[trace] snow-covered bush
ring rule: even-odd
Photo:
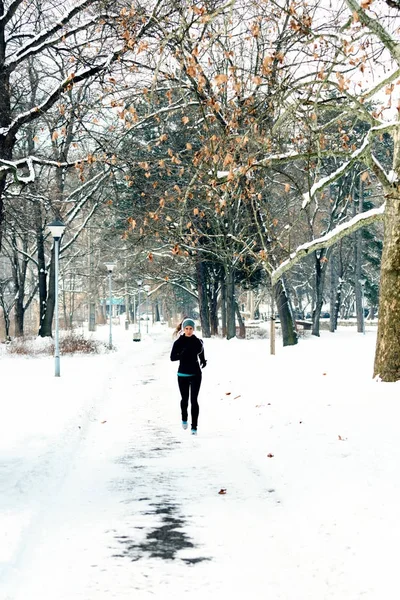
[[[45,355],[52,355],[54,352],[54,339],[47,337],[43,338],[37,337],[32,339],[22,338],[18,338],[10,342],[7,346],[7,352],[11,354],[36,356]],[[82,335],[71,333],[60,336],[60,350],[61,354],[73,354],[77,353],[92,354],[100,353],[107,349],[106,344],[100,341],[86,338]]]

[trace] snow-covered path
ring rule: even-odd
[[[143,600],[187,597],[193,600],[233,597],[279,600],[374,600],[397,597],[398,585],[395,547],[400,531],[397,506],[400,500],[398,421],[399,386],[374,383],[368,376],[373,346],[363,337],[330,337],[331,353],[321,352],[322,339],[303,342],[303,351],[288,349],[284,357],[268,357],[266,341],[208,340],[206,346],[207,363],[200,399],[199,437],[181,429],[175,364],[170,363],[171,331],[154,331],[140,343],[133,344],[128,331],[116,330],[118,352],[94,357],[63,357],[61,379],[49,377],[51,359],[26,360],[18,394],[0,427],[0,509],[3,537],[0,547],[0,600],[105,600],[113,598]],[[45,398],[35,387],[44,383],[49,389]],[[10,358],[1,361],[1,368],[11,368]],[[15,381],[10,381],[8,393],[15,389]],[[359,362],[351,364],[356,352]],[[31,389],[32,403],[26,401]]]
[[[257,529],[258,514],[243,515],[243,500],[250,496],[264,511],[266,503],[272,506],[274,491],[260,475],[249,454],[243,456],[243,448],[231,446],[230,436],[214,436],[221,424],[221,415],[212,414],[215,394],[207,400],[207,384],[203,385],[201,418],[214,421],[205,434],[195,438],[180,428],[179,403],[174,372],[176,367],[168,361],[171,343],[170,333],[145,339],[140,346],[120,339],[118,360],[112,361],[112,371],[101,356],[102,370],[97,375],[97,393],[82,404],[79,423],[72,417],[52,445],[47,444],[45,454],[37,454],[15,487],[25,486],[23,497],[27,519],[6,578],[6,600],[24,600],[28,597],[64,600],[85,600],[111,598],[162,598],[187,593],[196,598],[196,590],[215,594],[231,588],[223,564],[231,568],[230,546],[235,553],[252,528],[251,536]],[[234,465],[237,509],[231,505],[229,518],[224,512],[224,498],[217,491],[232,484],[231,469],[226,470],[227,457]],[[63,358],[63,385],[70,385],[69,366],[74,358]],[[85,369],[81,378],[93,377],[93,371]],[[221,563],[213,565],[219,547]],[[82,390],[90,389],[84,381]],[[79,394],[79,384],[72,393]]]

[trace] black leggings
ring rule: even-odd
[[[197,400],[201,384],[202,376],[201,374],[187,377],[178,376],[178,383],[181,396],[181,404],[182,421],[188,421],[188,412],[189,390],[190,390],[191,411],[192,425],[192,429],[197,429],[199,410],[198,400]]]

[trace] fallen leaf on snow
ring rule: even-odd
[[[274,457],[275,456],[271,453],[270,453],[266,456],[270,458]]]
[[[217,493],[221,495],[227,494],[226,493],[227,490],[225,488],[221,488],[219,492]]]
[[[102,423],[100,424],[104,424],[108,421],[104,420],[100,422]]]

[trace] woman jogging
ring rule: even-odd
[[[194,320],[190,318],[186,318],[176,327],[175,335],[179,335],[178,339],[174,342],[171,352],[171,361],[180,361],[178,371],[178,384],[181,396],[181,404],[182,423],[183,429],[187,429],[188,425],[188,409],[189,393],[190,391],[191,411],[191,433],[197,436],[198,417],[199,413],[198,396],[202,379],[202,375],[200,367],[204,368],[207,363],[205,359],[203,341],[194,335],[195,324]]]

